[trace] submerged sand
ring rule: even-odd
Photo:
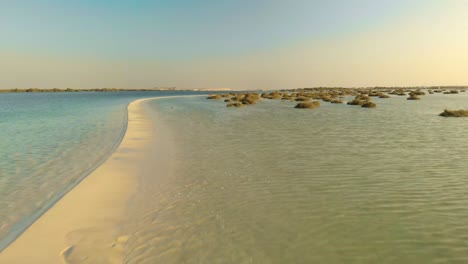
[[[11,264],[22,263],[122,263],[123,250],[128,237],[119,227],[126,211],[129,201],[137,186],[137,175],[140,168],[138,161],[143,159],[145,154],[145,148],[153,137],[153,126],[150,118],[146,117],[144,111],[144,101],[163,98],[140,99],[128,104],[128,126],[124,137],[121,143],[114,153],[98,168],[67,194],[34,223],[15,241],[0,254],[0,263],[7,263]]]

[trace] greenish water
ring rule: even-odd
[[[87,93],[0,93],[0,251],[12,241],[46,210],[108,157],[120,141],[127,124],[127,104],[137,98],[186,94],[186,92],[113,92],[109,93],[88,92]]]
[[[127,228],[130,235],[126,263],[468,263],[468,146],[468,119],[446,118],[437,116],[444,109],[468,109],[468,95],[426,95],[419,101],[408,101],[404,98],[376,99],[377,109],[364,109],[360,107],[322,103],[320,108],[312,110],[293,109],[294,103],[277,101],[261,101],[257,105],[240,109],[228,109],[220,101],[208,101],[202,98],[182,98],[151,101],[147,107],[157,126],[158,138],[155,143],[153,164],[147,164],[147,173],[140,180],[140,189],[134,200]],[[170,151],[157,153],[160,145],[164,147]]]

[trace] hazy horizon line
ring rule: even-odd
[[[382,86],[378,85],[374,86],[318,86],[296,87],[287,87],[275,89],[275,88],[270,89],[266,88],[247,88],[243,89],[241,88],[219,87],[201,87],[195,88],[175,87],[134,87],[130,88],[116,87],[95,87],[87,88],[65,87],[51,87],[47,88],[41,87],[26,87],[4,88],[0,88],[0,90],[26,90],[30,89],[43,90],[51,90],[56,89],[61,90],[65,90],[69,89],[74,90],[81,90],[104,89],[129,90],[176,90],[174,91],[183,90],[230,90],[235,91],[258,90],[278,90],[301,89],[331,88],[356,89],[386,88],[419,88],[423,89],[432,88],[464,88],[468,87],[468,83],[467,85],[416,85],[409,86],[411,85]]]

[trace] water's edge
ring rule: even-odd
[[[103,157],[93,165],[83,172],[81,176],[75,181],[53,197],[49,203],[45,206],[32,214],[28,218],[28,223],[22,222],[15,224],[18,232],[14,233],[9,233],[0,243],[0,253],[4,250],[23,234],[29,227],[33,224],[45,213],[74,188],[94,171],[99,167],[107,160],[109,159],[121,143],[126,133],[128,125],[128,106],[133,102],[128,103],[124,112],[123,124],[123,128],[120,134],[118,140],[114,144],[109,152],[102,156]]]
[[[15,227],[17,232],[9,233],[0,243],[0,253],[15,241],[42,216],[66,195],[103,164],[112,156],[121,144],[126,134],[128,127],[128,107],[133,103],[139,100],[146,102],[151,100],[173,98],[199,96],[207,96],[204,94],[202,95],[194,95],[172,96],[159,96],[147,98],[138,98],[127,103],[124,113],[123,122],[123,127],[118,139],[114,143],[110,151],[106,153],[94,164],[83,172],[76,180],[53,197],[47,205],[30,215],[27,220],[17,223]]]

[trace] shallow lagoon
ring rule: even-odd
[[[155,123],[155,141],[148,159],[142,162],[142,173],[136,173],[140,184],[139,191],[133,198],[122,231],[130,235],[125,263],[462,263],[468,260],[468,228],[465,223],[468,210],[467,142],[464,137],[468,120],[463,118],[444,118],[437,115],[444,109],[467,109],[467,95],[435,95],[424,96],[419,101],[407,101],[405,97],[374,99],[378,107],[370,110],[355,106],[322,103],[318,109],[294,109],[295,102],[261,100],[257,105],[236,109],[226,108],[224,102],[207,100],[203,97],[166,99],[148,102],[147,111]],[[3,138],[0,151],[1,231],[11,236],[17,233],[110,153],[120,138],[125,124],[125,106],[131,100],[155,94],[79,94],[2,95],[0,126]]]
[[[468,119],[454,119],[437,116],[444,109],[467,109],[468,95],[426,95],[417,101],[407,101],[405,97],[393,97],[389,99],[374,99],[378,107],[374,109],[324,103],[317,109],[294,109],[295,102],[261,100],[257,105],[234,109],[225,107],[225,103],[201,98],[169,99],[150,102],[148,109],[156,121],[159,138],[154,145],[165,144],[160,149],[172,149],[166,154],[172,160],[171,164],[147,164],[147,171],[155,170],[141,179],[140,191],[136,197],[127,229],[130,235],[127,263],[430,263],[466,263],[468,259],[468,173],[468,142],[465,137],[468,126]],[[163,173],[156,173],[161,167],[165,168]]]

